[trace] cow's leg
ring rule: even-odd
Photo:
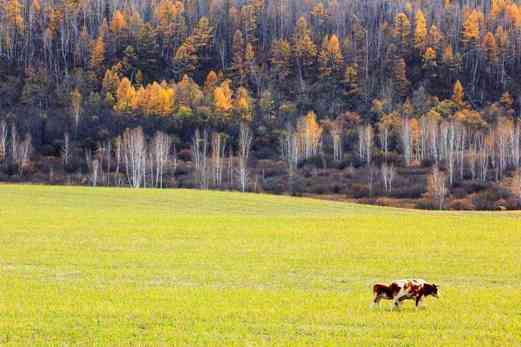
[[[423,295],[420,295],[416,297],[416,308],[419,308],[421,302],[423,298]]]
[[[374,298],[371,305],[369,306],[373,308],[379,305],[380,300],[381,302],[382,296],[376,293],[374,294]]]
[[[394,309],[399,310],[400,308],[401,297],[397,296],[393,299],[394,307]]]

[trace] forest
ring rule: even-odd
[[[521,78],[521,2],[510,0],[175,0],[0,0],[0,181],[36,182],[141,187],[191,187],[338,197],[371,203],[430,208],[471,209],[521,209]]]

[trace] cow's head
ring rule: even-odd
[[[430,295],[436,298],[439,298],[438,290],[438,286],[437,285],[433,283],[434,284],[425,284],[425,291],[426,295]]]

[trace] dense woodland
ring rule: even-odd
[[[376,200],[380,197],[413,199],[418,207],[474,209],[517,208],[521,206],[520,142],[521,132],[521,2],[509,0],[435,0],[429,1],[349,0],[0,0],[0,179],[43,181],[75,184],[218,188],[300,194],[329,194]]]

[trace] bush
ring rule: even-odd
[[[498,186],[495,186],[476,194],[473,198],[472,201],[477,210],[495,210],[502,206],[504,207],[506,205],[505,201],[511,198],[512,194],[506,189]]]
[[[416,199],[421,198],[426,191],[426,186],[421,183],[412,183],[407,184],[393,184],[393,190],[389,195],[394,198],[405,199]]]
[[[299,167],[303,167],[308,168],[310,167],[315,168],[326,168],[327,164],[325,160],[321,156],[317,155],[317,156],[310,157],[309,159],[304,160],[300,163]]]
[[[517,197],[513,196],[512,197],[506,200],[506,204],[505,205],[507,209],[512,210],[516,210],[521,209],[521,199]]]
[[[415,207],[418,209],[428,210],[432,210],[436,209],[431,200],[423,199],[417,202]]]
[[[433,160],[429,159],[425,159],[421,161],[421,167],[426,168],[430,168],[435,164]]]
[[[192,151],[189,149],[183,149],[178,152],[178,159],[185,161],[191,161],[192,159]]]
[[[357,184],[353,184],[351,188],[351,195],[352,197],[357,199],[364,198],[369,196],[369,190],[367,186],[368,185]]]
[[[451,201],[448,205],[448,209],[451,210],[474,210],[474,205],[473,205],[471,200],[467,198],[468,199],[458,199]]]
[[[330,193],[330,188],[328,184],[323,182],[318,182],[320,183],[312,184],[310,185],[309,189],[311,194],[317,194],[321,195],[322,194],[326,194]]]
[[[331,167],[338,170],[343,170],[349,167],[350,163],[349,161],[343,160],[341,161],[336,161],[338,162],[333,161],[331,164]]]

